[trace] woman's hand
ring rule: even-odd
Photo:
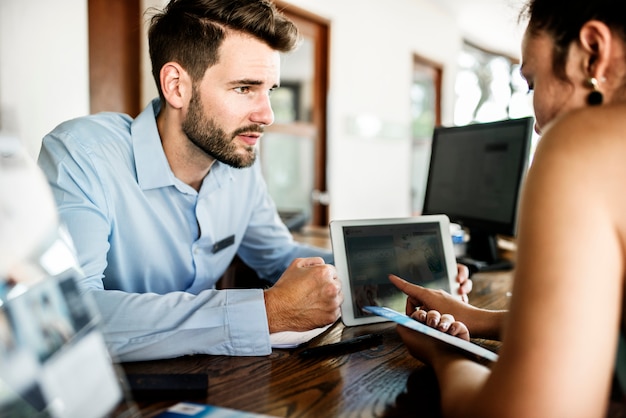
[[[461,301],[456,297],[445,291],[437,289],[430,289],[410,283],[395,275],[389,275],[390,281],[399,289],[408,296],[406,306],[406,314],[410,316],[415,312],[418,307],[426,311],[434,310],[451,314],[459,320],[467,324],[467,312],[473,308],[470,305]]]
[[[495,311],[480,309],[468,303],[464,303],[457,297],[443,290],[426,288],[408,282],[395,275],[389,275],[390,281],[399,289],[408,296],[406,304],[406,314],[412,316],[418,309],[426,312],[433,311],[442,312],[452,315],[456,321],[462,322],[471,332],[474,337],[498,339],[506,311]],[[471,281],[465,281],[462,288],[471,290]],[[463,269],[459,267],[459,276],[462,276]]]
[[[431,310],[427,311],[423,309],[417,308],[410,316],[410,317],[431,327],[448,334],[462,339],[468,341],[470,340],[470,334],[468,329],[464,323],[455,320],[454,316],[450,314],[442,314],[435,310]]]
[[[471,291],[473,287],[473,283],[469,275],[469,271],[468,267],[462,264],[457,264],[457,273],[456,280],[459,285],[458,292],[464,302],[469,302],[468,296]]]

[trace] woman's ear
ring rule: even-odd
[[[180,109],[188,103],[191,95],[192,87],[191,79],[186,71],[176,62],[168,62],[161,68],[160,77],[161,88],[165,99],[172,108]]]
[[[596,20],[592,20],[585,23],[582,27],[580,31],[579,41],[582,49],[586,55],[585,71],[588,76],[600,80],[605,78],[610,65],[611,59],[613,35],[610,29],[605,23]]]

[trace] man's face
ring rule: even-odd
[[[194,86],[193,93],[182,127],[189,140],[211,157],[226,164],[239,168],[251,166],[256,158],[255,145],[262,135],[264,127],[273,123],[274,117],[269,98],[271,91],[278,86],[280,58],[279,53],[263,43],[249,36],[236,33],[227,36],[220,49],[219,62],[207,70],[202,80]]]

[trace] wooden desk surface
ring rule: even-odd
[[[329,229],[328,228],[313,226],[306,226],[299,231],[291,233],[293,234],[295,240],[301,242],[315,246],[323,248],[332,249],[331,242],[330,244]]]
[[[303,348],[289,350],[275,349],[271,355],[259,357],[241,357],[196,355],[167,360],[127,363],[121,365],[126,374],[158,373],[208,373],[209,387],[206,397],[184,400],[209,404],[279,417],[401,417],[414,416],[419,404],[419,416],[437,416],[439,408],[437,384],[431,370],[409,355],[397,333],[394,324],[384,323],[347,328],[339,321],[323,334],[310,342],[307,346],[317,346],[372,333],[382,333],[382,344],[358,351],[326,357],[302,358],[299,354]],[[473,277],[474,289],[470,297],[472,303],[478,306],[496,309],[507,308],[511,283],[511,272],[476,273]],[[316,228],[308,228],[295,236],[298,240],[326,248],[330,247],[327,230]],[[155,402],[136,402],[143,416],[150,417],[163,411],[178,400],[163,400]],[[497,342],[477,341],[489,348],[497,349]]]
[[[409,355],[397,334],[393,324],[385,323],[355,327],[346,327],[339,321],[323,334],[310,342],[308,346],[318,346],[370,333],[382,333],[382,344],[362,350],[328,357],[302,358],[299,354],[304,348],[289,350],[274,350],[271,355],[262,357],[239,357],[196,355],[167,360],[128,363],[120,364],[126,374],[161,373],[173,373],[177,374],[208,373],[209,387],[205,397],[183,399],[162,399],[150,402],[143,401],[131,402],[132,416],[139,410],[142,417],[152,417],[181,400],[208,404],[279,417],[384,417],[439,417],[439,398],[436,380],[430,369]],[[473,274],[474,288],[470,296],[470,302],[477,306],[494,309],[504,309],[508,307],[512,281],[512,272],[490,272]],[[330,249],[327,231],[323,228],[307,228],[296,235],[296,239]],[[626,408],[622,402],[611,402],[606,417],[611,418],[626,418]],[[497,351],[499,343],[475,339],[475,342]]]

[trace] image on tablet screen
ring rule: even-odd
[[[387,306],[400,311],[404,311],[406,296],[387,280],[390,273],[422,286],[450,291],[449,279],[439,226],[435,223],[416,223],[414,224],[398,224],[344,227],[343,230],[349,276],[351,282],[354,317],[358,318],[367,315],[361,308],[368,305]]]

